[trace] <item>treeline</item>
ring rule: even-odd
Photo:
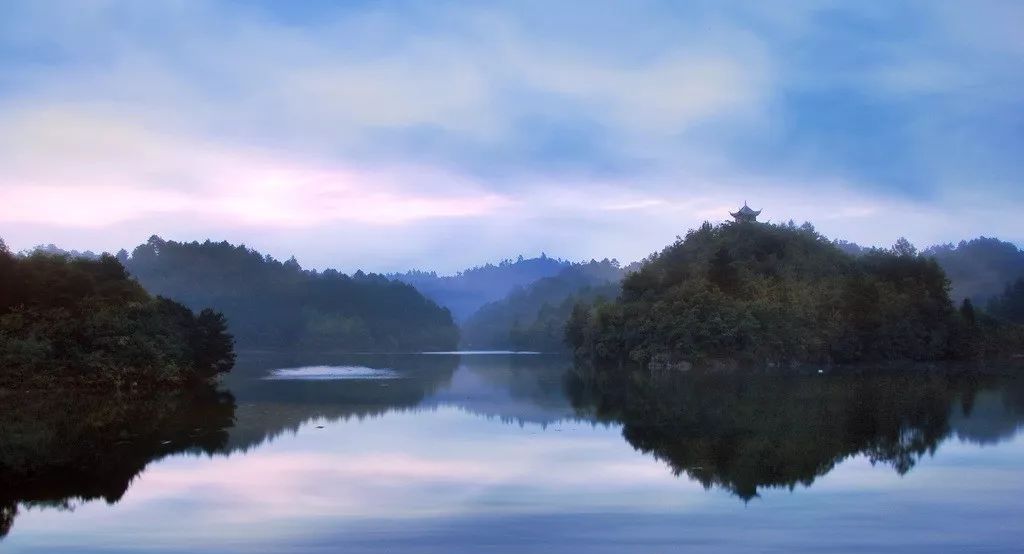
[[[957,302],[970,298],[973,304],[984,306],[993,298],[1004,292],[1004,288],[1009,284],[1024,277],[1024,251],[1012,243],[989,237],[982,236],[971,240],[963,240],[956,244],[950,243],[931,246],[921,251],[924,256],[934,258],[945,272],[951,283],[951,297]],[[836,240],[832,243],[845,252],[855,256],[871,253],[872,248],[868,248],[843,240]]]
[[[1024,325],[1024,276],[1007,285],[1003,293],[990,299],[987,308],[989,313],[994,316],[1020,325]]]
[[[952,284],[951,294],[954,299],[971,299],[974,304],[984,306],[990,299],[1003,293],[1007,285],[1024,277],[1024,252],[1014,244],[989,237],[981,237],[967,241],[961,241],[956,245],[948,244],[929,247],[923,251],[924,256],[934,257],[946,273]]]
[[[120,262],[107,254],[96,259],[77,258],[41,253],[20,257],[12,255],[0,240],[0,386],[8,388],[169,385],[205,380],[232,367],[234,356],[231,336],[227,332],[225,318],[219,313],[205,308],[197,316],[186,307],[167,298],[150,296],[138,283],[131,279]]]
[[[154,236],[128,254],[122,251],[119,255],[129,270],[147,290],[178,300],[189,306],[211,306],[227,315],[239,346],[251,348],[296,348],[345,351],[396,351],[451,350],[457,345],[458,332],[448,311],[425,298],[415,288],[380,275],[357,272],[350,276],[331,269],[320,272],[303,269],[294,258],[283,262],[241,245],[236,246],[225,242],[174,242]]]
[[[517,287],[503,299],[484,305],[463,323],[461,347],[468,349],[504,349],[541,351],[548,352],[565,350],[564,327],[574,305],[580,302],[592,302],[602,298],[613,299],[618,295],[619,283],[625,273],[616,260],[603,260],[569,265],[553,276],[542,278],[524,287]]]
[[[390,274],[389,277],[411,285],[437,303],[450,309],[456,321],[461,322],[485,304],[501,299],[518,287],[522,287],[543,278],[555,275],[570,263],[563,260],[549,257],[543,253],[537,258],[525,258],[521,255],[514,259],[506,259],[497,264],[490,263],[462,271],[454,275],[439,275],[435,272],[430,272],[414,270],[403,273]]]
[[[502,298],[485,304],[463,320],[460,347],[470,349],[500,349],[554,351],[567,349],[563,330],[576,303],[592,304],[599,299],[612,300],[620,294],[617,283],[630,271],[638,268],[640,264],[632,264],[628,269],[614,268],[601,274],[592,270],[601,262],[591,262],[589,271],[574,264],[563,265],[559,273],[522,285],[516,285]],[[950,295],[956,305],[965,299],[971,299],[971,308],[982,307],[989,314],[1003,320],[1024,323],[1024,311],[1021,307],[1024,284],[1017,288],[1013,283],[1014,279],[1024,279],[1024,252],[1011,243],[992,238],[980,237],[969,241],[932,246],[922,252],[922,256],[934,258],[950,280]],[[876,255],[879,251],[842,240],[834,240],[831,244],[841,251],[855,257]],[[505,272],[510,274],[518,265],[527,264],[532,260],[507,261],[497,266],[487,266],[464,272],[468,275]],[[422,278],[417,285],[430,289],[435,281],[459,277],[440,278],[433,274],[417,274]],[[407,277],[414,281],[416,272],[410,272]],[[786,227],[797,227],[791,223]]]
[[[575,306],[566,328],[566,338],[577,354],[595,361],[638,362],[655,366],[687,367],[693,364],[785,364],[799,362],[846,362],[893,360],[927,360],[981,357],[1020,346],[1020,327],[1004,324],[978,311],[968,299],[958,310],[951,304],[947,275],[933,258],[921,255],[903,238],[891,249],[872,249],[858,256],[849,255],[810,226],[728,223],[717,225],[706,223],[646,261],[624,279],[620,297],[612,302]]]

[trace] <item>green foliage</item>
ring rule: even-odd
[[[331,270],[320,272],[303,270],[294,258],[282,262],[251,249],[223,242],[183,243],[167,241],[154,236],[124,257],[127,268],[149,290],[182,302],[195,309],[206,305],[223,312],[231,322],[232,330],[240,346],[266,348],[299,347],[324,350],[351,351],[397,351],[450,350],[456,347],[458,332],[449,312],[424,297],[411,286],[377,275],[358,272],[350,276]]]
[[[413,271],[388,275],[392,278],[410,284],[427,297],[450,310],[457,321],[461,322],[486,304],[498,301],[516,289],[527,286],[537,280],[555,275],[568,266],[568,262],[555,258],[551,258],[542,253],[540,257],[526,258],[520,255],[515,259],[506,259],[496,264],[489,263],[462,271],[454,275],[439,275],[435,272]]]
[[[994,316],[1019,324],[1024,324],[1024,276],[1007,285],[1004,291],[1001,295],[994,297],[990,302],[988,308],[989,312]]]
[[[890,250],[872,249],[855,258],[819,234],[810,225],[732,224],[713,225],[706,223],[661,252],[648,258],[640,269],[624,278],[620,298],[615,302],[591,306],[589,316],[576,315],[566,335],[577,354],[595,360],[612,360],[664,364],[786,364],[800,362],[852,362],[868,360],[927,360],[984,355],[1006,346],[983,337],[994,333],[994,321],[964,322],[966,313],[952,309],[946,276],[934,259],[920,255],[904,238]]]
[[[525,287],[518,287],[502,300],[486,304],[465,321],[462,330],[462,346],[469,349],[504,349],[546,351],[547,352],[565,350],[564,336],[566,323],[577,303],[594,301],[600,298],[614,298],[618,293],[618,283],[624,273],[616,260],[606,260],[570,265],[554,276],[543,278]]]
[[[197,317],[185,307],[164,297],[153,298],[136,282],[130,278],[120,262],[108,255],[93,260],[38,253],[19,258],[3,250],[0,254],[0,386],[18,387],[95,385],[99,386],[168,383],[204,380],[230,368],[234,359],[231,336],[226,333],[226,322],[220,314],[206,310]]]
[[[962,241],[955,245],[951,244],[933,246],[924,251],[925,255],[936,259],[946,272],[952,284],[952,297],[957,300],[969,298],[977,305],[983,305],[991,298],[1001,293],[1007,284],[1024,277],[1024,252],[1012,243],[989,237],[981,237],[968,241]]]

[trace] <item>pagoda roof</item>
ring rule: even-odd
[[[740,215],[745,216],[756,216],[760,214],[762,210],[752,210],[745,201],[743,207],[734,213],[730,211],[730,215],[735,217]]]

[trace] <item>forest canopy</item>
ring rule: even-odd
[[[985,236],[966,241],[961,241],[955,245],[947,244],[932,246],[922,251],[925,256],[933,257],[945,271],[951,282],[951,295],[954,300],[970,298],[975,305],[984,305],[993,297],[1003,293],[1007,284],[1024,277],[1024,252],[1012,243]]]
[[[165,240],[155,235],[130,253],[119,253],[126,266],[146,289],[182,302],[190,307],[211,306],[223,312],[231,322],[233,332],[240,346],[263,348],[297,348],[344,351],[399,351],[450,350],[456,347],[459,334],[448,311],[423,296],[413,287],[376,274],[366,274],[360,271],[350,276],[331,269],[320,272],[303,269],[294,258],[283,262],[241,245],[210,241],[185,243]]]
[[[0,386],[15,388],[63,386],[116,386],[181,384],[205,380],[231,368],[234,360],[233,345],[224,316],[206,308],[197,315],[183,305],[163,297],[152,297],[135,281],[130,278],[121,263],[107,254],[94,260],[42,253],[21,257],[13,256],[0,242]]]
[[[648,259],[624,280],[620,297],[612,302],[575,306],[566,327],[566,339],[578,355],[593,360],[633,361],[658,366],[687,367],[692,364],[743,363],[849,362],[891,360],[929,360],[979,357],[1019,345],[1020,328],[1001,324],[975,310],[969,300],[956,310],[949,296],[949,280],[935,259],[921,255],[903,238],[891,249],[872,249],[854,257],[816,232],[809,223],[802,226],[731,222],[717,225],[705,224]]]
[[[460,323],[487,303],[499,300],[518,288],[556,274],[569,265],[565,260],[549,257],[543,252],[538,258],[525,258],[521,255],[514,259],[505,259],[496,264],[489,263],[462,271],[454,275],[439,275],[435,272],[414,270],[403,273],[390,273],[389,277],[411,285],[433,301],[450,309],[456,321]]]
[[[1003,293],[992,298],[988,304],[988,312],[994,316],[1017,324],[1024,325],[1024,276],[1007,285]]]
[[[592,302],[602,298],[611,299],[618,295],[620,281],[626,272],[615,259],[569,264],[556,275],[542,278],[524,287],[517,287],[504,298],[484,305],[464,322],[462,328],[462,347],[468,349],[498,349],[527,350],[548,352],[565,350],[564,327],[574,305],[580,302]]]

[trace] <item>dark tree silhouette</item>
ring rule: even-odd
[[[992,315],[1019,324],[1024,324],[1024,278],[1020,278],[1012,283],[1008,284],[1002,294],[993,298],[990,302],[988,308]]]
[[[103,255],[97,259],[75,258],[38,252],[25,257],[15,257],[5,250],[0,252],[0,386],[17,387],[128,386],[181,383],[210,377],[231,367],[234,357],[231,338],[225,331],[226,325],[220,314],[208,310],[197,319],[187,307],[165,298],[153,298],[135,281],[129,278],[123,266],[113,256]]]

